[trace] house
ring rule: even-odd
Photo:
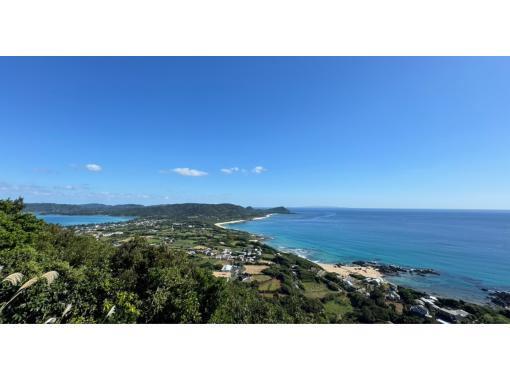
[[[424,317],[430,318],[431,316],[429,313],[428,309],[424,306],[420,305],[413,305],[415,306],[411,306],[410,311],[412,313],[419,316]]]
[[[435,303],[437,300],[437,298],[432,296],[427,296],[429,297],[421,297],[420,300],[422,303],[427,305],[430,307],[437,309],[438,307]]]
[[[461,309],[455,309],[437,308],[437,315],[444,318],[449,321],[454,322],[458,322],[466,318],[470,315],[469,313]]]
[[[414,302],[415,305],[425,306],[425,302],[423,300],[419,299],[415,299]]]
[[[224,264],[221,270],[221,272],[231,272],[233,270],[233,266],[228,264],[225,265]]]
[[[350,291],[354,291],[357,290],[357,289],[351,281],[347,279],[344,279],[342,280],[346,289]]]
[[[365,280],[366,283],[379,286],[383,284],[384,282],[385,281],[381,278],[375,278],[367,277]]]
[[[397,292],[393,291],[391,291],[387,294],[386,298],[393,301],[398,301],[400,300],[400,296]]]

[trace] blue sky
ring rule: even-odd
[[[188,202],[231,203],[258,206],[319,206],[417,208],[477,208],[510,209],[510,58],[139,58],[0,58],[0,198],[22,196],[29,202],[86,203],[90,202],[155,204]]]

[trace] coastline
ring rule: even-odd
[[[249,219],[234,220],[230,221],[215,223],[214,225],[220,228],[225,229],[226,229],[225,225],[233,224],[237,224],[246,222],[251,221],[260,220],[268,218],[274,215],[274,213],[273,213],[260,217],[256,217]]]
[[[377,278],[381,279],[384,277],[383,273],[376,268],[370,266],[348,265],[341,265],[330,263],[325,263],[315,262],[304,256],[300,255],[295,252],[290,252],[283,250],[276,249],[288,254],[292,254],[305,259],[318,265],[327,272],[339,274],[341,277],[345,278],[353,274],[356,275],[360,275],[364,276],[368,278]],[[223,229],[227,229],[225,225],[242,223],[250,221],[262,220],[270,217],[275,214],[269,214],[262,217],[257,217],[250,219],[236,220],[224,222],[216,223],[215,226]]]
[[[381,281],[388,282],[419,292],[432,296],[448,299],[463,300],[461,301],[479,305],[486,305],[495,306],[493,301],[494,295],[502,294],[505,296],[510,293],[504,289],[491,288],[489,289],[480,289],[485,293],[482,297],[463,294],[452,294],[436,289],[430,289],[426,287],[417,286],[406,281],[400,281],[401,274],[411,274],[417,277],[429,275],[441,275],[435,269],[423,268],[405,267],[394,264],[389,264],[371,265],[371,261],[365,261],[365,265],[359,261],[355,261],[351,263],[326,262],[316,261],[299,252],[300,249],[287,249],[269,244],[268,245],[280,252],[294,255],[298,257],[303,258],[321,267],[325,272],[334,273],[343,279],[348,280],[353,277],[361,276],[365,277],[368,281]],[[224,229],[230,229],[250,233],[242,230],[238,230],[234,227],[225,227],[230,224],[236,224],[268,218],[275,214],[269,214],[262,217],[216,223],[215,226]],[[260,243],[267,244],[264,240],[269,240],[273,237],[266,235],[255,235]]]
[[[314,262],[327,272],[335,273],[345,278],[353,274],[356,275],[361,275],[370,278],[376,278],[381,279],[384,277],[383,273],[376,268],[370,266],[348,265],[343,265],[333,264]],[[270,217],[275,214],[269,214],[262,217],[257,217],[250,219],[235,220],[217,223],[214,225],[223,229],[227,229],[225,225],[242,223],[250,221],[262,220]],[[294,252],[286,252],[286,253],[295,255],[306,259],[313,262],[307,258],[299,255]]]

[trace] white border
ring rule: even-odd
[[[2,378],[66,379],[149,379],[164,378],[187,379],[326,379],[331,378],[382,379],[480,379],[503,378],[507,371],[508,344],[510,333],[508,326],[483,325],[444,326],[382,325],[233,325],[168,325],[162,326],[150,325],[56,326],[0,326],[0,351]]]
[[[24,0],[0,2],[0,54],[7,55],[506,55],[510,53],[508,16],[510,4],[503,0],[431,0],[423,1],[401,0],[244,0],[188,0],[184,1],[158,0],[135,1],[131,0]]]
[[[119,0],[19,0],[0,3],[0,55],[506,55],[510,54],[508,13],[508,1],[438,0],[419,1],[403,0],[310,1],[294,0],[262,0],[252,1],[230,0],[145,1]],[[16,326],[0,326],[0,378],[75,379],[138,379],[165,378],[188,379],[299,379],[354,378],[358,379],[503,378],[508,372],[506,368],[510,330],[507,326],[282,326]]]

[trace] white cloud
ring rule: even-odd
[[[256,174],[260,174],[267,171],[267,169],[261,166],[256,166],[256,167],[252,169],[252,172]]]
[[[233,167],[231,168],[225,168],[221,169],[221,173],[222,172],[229,175],[240,171],[241,170],[237,167]]]
[[[96,164],[87,164],[85,166],[88,171],[94,172],[98,172],[102,171],[102,167],[100,165]]]
[[[172,170],[172,171],[180,175],[185,176],[197,177],[204,176],[208,175],[208,173],[203,171],[198,170],[189,168],[176,168]]]

